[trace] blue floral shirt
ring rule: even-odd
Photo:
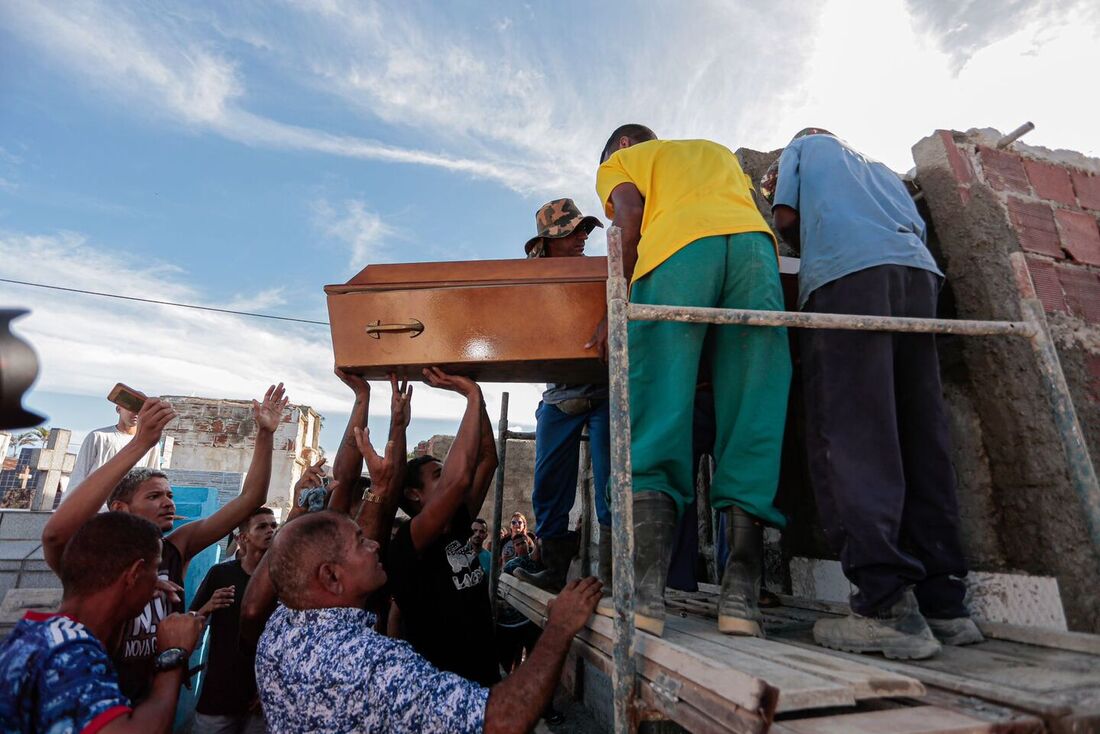
[[[410,732],[450,734],[482,732],[489,690],[454,674],[439,671],[413,650],[409,644],[374,632],[375,616],[363,610],[348,608],[293,610],[280,605],[268,622],[258,644],[256,659],[257,684],[269,732]]]

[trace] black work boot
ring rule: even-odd
[[[937,654],[941,647],[919,610],[918,604],[912,589],[906,589],[900,598],[890,607],[868,617],[853,613],[847,617],[828,619],[820,619],[814,624],[813,633],[815,641],[822,646],[857,653],[879,652],[889,659],[924,659]]]
[[[763,637],[762,618],[758,605],[760,587],[763,550],[763,525],[754,517],[738,506],[734,505],[722,511],[725,515],[726,540],[729,551],[722,579],[718,608],[718,627],[720,632],[728,634]]]
[[[669,563],[676,531],[677,515],[676,505],[672,497],[662,492],[649,491],[635,493],[633,497],[635,600],[636,606],[635,627],[658,636],[662,636],[665,620],[664,594]]]
[[[612,539],[610,526],[600,525],[598,545],[598,564],[597,571],[599,580],[603,585],[602,592],[603,596],[611,596],[613,588],[612,551]]]
[[[520,568],[514,570],[513,575],[523,581],[555,594],[561,591],[565,584],[570,564],[578,549],[578,534],[571,531],[565,535],[555,538],[545,538],[540,540],[541,556],[540,561],[544,567],[543,571],[529,572]]]

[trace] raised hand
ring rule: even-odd
[[[395,372],[390,374],[390,381],[392,389],[391,408],[391,429],[402,429],[407,428],[411,420],[411,400],[413,392],[413,386],[409,384],[407,380],[402,380],[399,386]]]
[[[595,348],[601,361],[606,364],[608,361],[608,325],[606,317],[599,322],[589,341],[585,344],[584,349],[590,349]]]
[[[346,385],[352,389],[357,398],[364,397],[369,397],[370,391],[369,383],[362,376],[348,372],[336,366],[334,370],[335,375]]]
[[[145,445],[151,448],[159,442],[164,429],[169,422],[178,416],[170,404],[155,398],[146,400],[138,414],[137,427],[137,432],[133,440],[141,445]]]
[[[425,382],[430,386],[442,389],[453,391],[468,397],[480,389],[475,381],[468,377],[447,374],[437,367],[430,367],[423,370]]]
[[[354,427],[356,443],[366,463],[371,480],[371,491],[375,494],[383,494],[390,485],[393,478],[396,460],[393,454],[394,440],[388,441],[384,449],[384,455],[378,455],[371,442],[369,429]]]
[[[581,630],[595,610],[601,598],[602,583],[595,577],[587,577],[571,581],[550,604],[547,613],[547,627],[554,626],[572,637]]]
[[[184,588],[166,578],[158,577],[155,588],[154,595],[159,595],[171,602],[177,604],[181,603],[183,599]]]
[[[294,487],[296,493],[302,489],[309,487],[316,487],[322,485],[324,476],[323,466],[327,460],[325,457],[321,457],[315,464],[307,467]]]
[[[270,386],[264,396],[262,402],[252,400],[253,414],[259,429],[265,431],[273,433],[278,427],[281,421],[283,412],[288,404],[283,383]]]

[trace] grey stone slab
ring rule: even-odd
[[[61,588],[61,583],[57,576],[51,571],[33,572],[23,572],[20,581],[18,589],[42,589]]]
[[[15,624],[27,611],[50,612],[56,611],[61,602],[62,592],[61,588],[19,588],[9,590],[3,595],[3,600],[0,604],[0,623]]]
[[[44,512],[30,512],[8,511],[0,514],[0,541],[7,540],[33,540],[41,537],[42,530],[52,513]]]
[[[0,560],[23,560],[35,550],[41,546],[40,540],[37,539],[33,540],[7,540],[0,543]]]

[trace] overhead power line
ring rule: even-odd
[[[174,302],[79,289],[47,284],[29,282],[4,278],[0,278],[0,282],[39,288],[131,301],[199,310],[244,316],[309,324],[329,326],[328,322],[265,314]]]

